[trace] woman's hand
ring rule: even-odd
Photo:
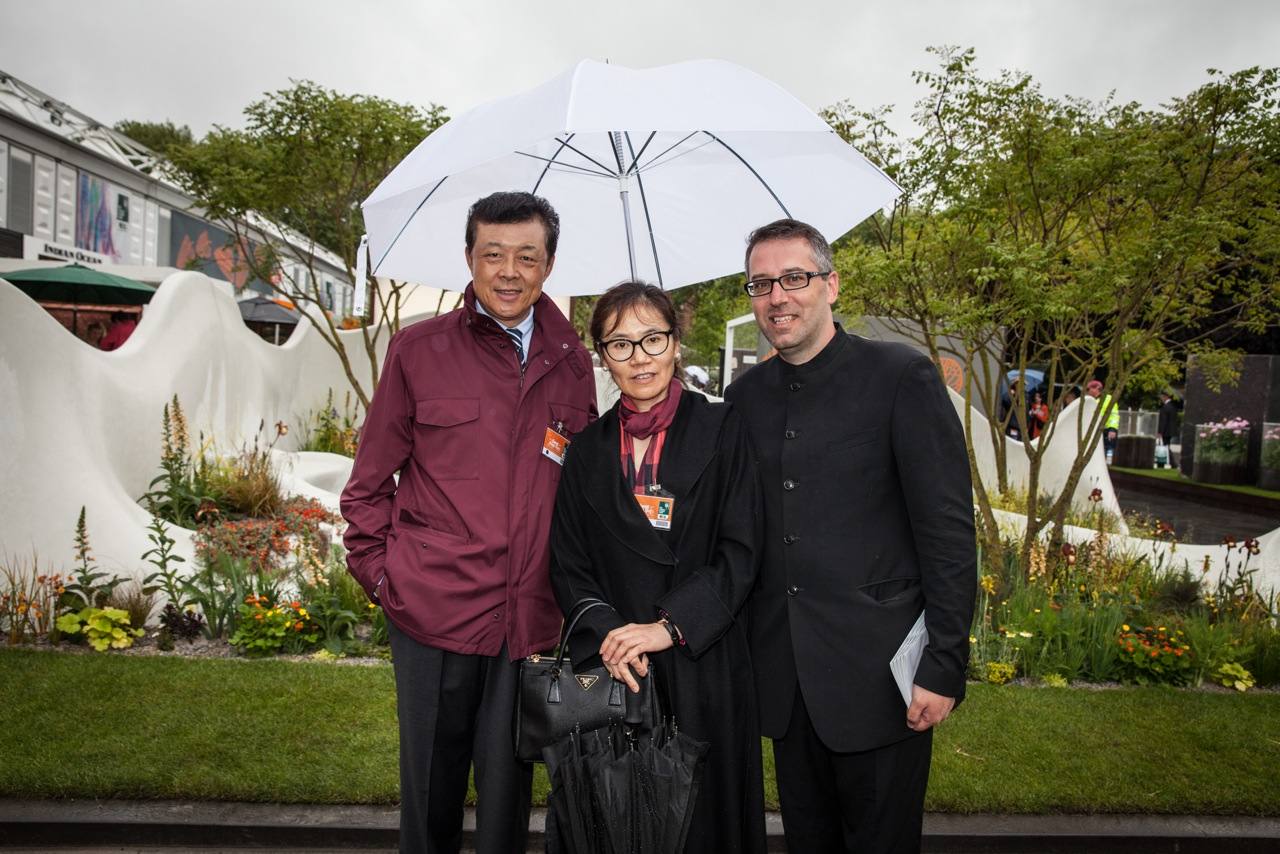
[[[672,646],[671,636],[663,624],[655,622],[646,624],[631,623],[611,631],[602,642],[600,653],[604,664],[613,677],[623,682],[634,692],[639,692],[639,686],[631,670],[642,677],[648,674],[648,653],[666,650]]]

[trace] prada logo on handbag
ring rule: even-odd
[[[590,690],[600,677],[596,675],[576,675],[576,680],[580,686],[585,691]]]

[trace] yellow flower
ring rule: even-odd
[[[1020,631],[1018,636],[1025,638],[1030,638],[1034,635],[1030,632],[1026,631]]]
[[[1127,632],[1131,630],[1129,625],[1127,624],[1123,624],[1121,628],[1123,629],[1121,630]]]

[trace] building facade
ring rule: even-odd
[[[244,246],[230,231],[202,216],[194,201],[163,175],[162,162],[145,147],[0,70],[0,257],[73,261],[86,265],[135,265],[195,269],[231,283],[238,294],[250,291],[273,293],[268,283],[251,279],[241,253],[253,251],[253,245]],[[320,301],[338,320],[351,314],[354,292],[341,259],[324,250],[313,251]],[[311,272],[298,261],[278,274],[291,277],[300,288],[311,289]],[[286,244],[305,248],[307,241],[281,234]]]

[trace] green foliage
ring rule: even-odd
[[[239,606],[239,626],[230,638],[230,643],[250,657],[258,657],[283,652],[296,654],[312,648],[321,636],[321,628],[299,601],[274,603],[265,596],[251,595]]]
[[[1261,468],[1270,470],[1274,472],[1280,472],[1280,424],[1265,424],[1262,440],[1260,462]]]
[[[1004,428],[1026,424],[1026,402],[1017,394],[1003,422],[966,437],[971,446],[990,441],[996,450],[996,478],[974,482],[979,509],[991,523],[991,495],[1006,489],[1008,453],[1028,454],[1032,493],[1038,492],[1040,462],[1049,446],[1065,440],[1056,422],[1064,409],[1061,391],[1104,376],[1111,394],[1165,385],[1191,355],[1217,380],[1230,380],[1235,358],[1223,349],[1235,332],[1263,330],[1280,316],[1280,135],[1276,69],[1212,72],[1204,86],[1155,110],[1118,102],[1051,98],[1025,73],[979,76],[973,51],[935,49],[937,67],[914,76],[927,91],[916,112],[920,134],[904,140],[891,132],[884,111],[865,111],[844,103],[830,108],[823,117],[905,188],[891,212],[873,217],[837,250],[836,265],[841,277],[839,312],[882,316],[928,349],[938,362],[953,358],[965,371],[964,395],[983,412],[998,413],[1004,371],[1044,368],[1052,417],[1040,442],[1011,445]],[[1050,523],[1060,521],[1104,426],[1101,416],[1071,424],[1084,429],[1063,491],[1047,509],[1031,503],[1022,548],[1024,564],[1031,544]]]
[[[114,125],[114,129],[159,154],[166,156],[183,146],[191,145],[194,140],[191,130],[188,125],[177,126],[171,121],[158,122],[135,120],[121,120]]]
[[[324,407],[314,413],[309,413],[303,419],[298,450],[331,453],[354,457],[356,449],[356,413],[353,407],[349,390],[345,395],[343,408],[341,414],[334,405],[333,390],[329,389]]]
[[[1239,664],[1234,662],[1229,662],[1219,666],[1213,677],[1214,681],[1223,686],[1243,692],[1254,686],[1255,681],[1249,671]]]
[[[162,434],[161,471],[150,483],[150,491],[142,497],[153,515],[181,527],[193,528],[211,512],[216,512],[218,506],[210,494],[203,445],[193,453],[190,447],[188,423],[176,393],[163,409]]]
[[[1250,427],[1249,422],[1243,419],[1232,419],[1197,425],[1197,439],[1194,450],[1194,458],[1196,462],[1215,464],[1243,465],[1247,458]]]
[[[204,631],[207,638],[214,639],[228,636],[237,629],[240,605],[253,591],[254,574],[245,560],[221,555],[209,561],[203,561],[194,576],[185,583],[185,594],[188,600],[198,606],[205,619]]]
[[[124,611],[128,616],[130,625],[143,629],[156,603],[156,598],[154,594],[147,591],[135,581],[129,581],[116,587],[112,592],[107,601],[108,606]]]
[[[65,636],[83,638],[95,651],[104,652],[109,648],[122,649],[132,646],[134,639],[143,635],[143,628],[131,628],[129,615],[126,611],[116,608],[106,608],[86,607],[76,612],[65,614],[57,620],[57,627]]]
[[[64,607],[93,607],[105,604],[114,589],[123,580],[98,569],[93,560],[87,531],[86,508],[82,506],[76,525],[75,540],[75,554],[77,562],[73,580],[65,585],[64,600]]]
[[[163,520],[155,513],[153,508],[152,519],[148,526],[148,538],[154,546],[143,554],[142,558],[156,567],[156,571],[143,578],[143,591],[147,593],[161,593],[166,601],[178,609],[183,609],[189,603],[185,597],[184,585],[176,565],[185,562],[185,558],[172,552],[176,541],[170,536]]]
[[[179,183],[210,216],[228,228],[241,247],[252,239],[258,251],[243,253],[245,268],[254,278],[266,282],[297,305],[328,308],[313,256],[299,249],[311,242],[340,256],[348,274],[354,279],[356,246],[365,230],[360,205],[380,182],[424,138],[448,119],[443,108],[433,105],[424,110],[371,96],[342,94],[308,81],[297,81],[289,88],[270,93],[244,108],[244,129],[216,127],[196,143],[167,150]],[[387,284],[371,277],[369,305],[379,322],[361,327],[365,345],[372,349],[382,329],[398,330],[402,282]],[[337,355],[361,405],[367,407],[377,380],[376,366],[368,384],[358,378],[331,316],[303,314]],[[280,229],[290,229],[304,238],[287,247],[278,235]],[[307,274],[298,277],[286,259],[301,261]],[[246,221],[264,222],[274,228],[260,229],[246,227]]]
[[[1132,628],[1124,625],[1116,641],[1121,650],[1119,671],[1122,679],[1144,685],[1161,683],[1181,685],[1190,683],[1195,670],[1190,646],[1183,640],[1183,631],[1168,629],[1164,626]]]

